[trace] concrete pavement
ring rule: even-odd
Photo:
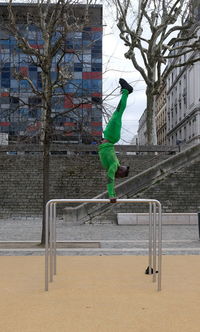
[[[148,252],[148,235],[149,230],[147,225],[125,226],[121,226],[113,224],[93,224],[74,225],[68,224],[59,218],[57,221],[57,240],[59,243],[58,250],[58,254],[63,255],[146,255]],[[0,255],[44,255],[44,249],[39,246],[42,228],[42,223],[40,218],[35,218],[23,219],[17,218],[15,219],[0,219]],[[163,225],[163,254],[200,254],[200,242],[198,236],[198,229],[197,225]]]

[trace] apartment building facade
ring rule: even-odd
[[[167,79],[166,86],[167,84],[167,144],[173,145],[178,143],[183,142],[189,145],[193,145],[200,142],[200,62],[196,62],[196,63],[182,67],[174,68]],[[196,54],[192,53],[188,55],[178,58],[173,61],[185,61],[191,57],[199,57],[200,53],[197,52]],[[200,30],[198,33],[200,34]]]
[[[73,142],[90,142],[100,138],[102,134],[102,112],[101,108],[102,88],[102,5],[90,6],[89,14],[90,16],[89,25],[85,26],[81,31],[71,32],[66,35],[66,39],[67,51],[63,58],[63,65],[70,70],[70,78],[65,86],[58,90],[52,100],[52,113],[54,133],[54,139],[57,140]],[[17,80],[13,74],[16,69],[20,73],[29,77],[37,89],[41,89],[41,68],[35,65],[30,61],[30,57],[21,51],[14,36],[2,29],[0,31],[0,64],[1,68],[0,79],[0,132],[8,134],[9,141],[21,139],[29,138],[33,141],[37,141],[39,134],[41,125],[42,111],[39,105],[41,105],[41,99],[33,93],[31,87],[26,80]],[[26,36],[27,40],[32,47],[42,52],[43,44],[43,38],[41,32],[35,24],[26,24]],[[14,10],[18,12],[18,26],[23,34],[25,25],[20,20],[20,14],[26,13],[27,7],[22,3],[14,3]],[[56,79],[57,71],[57,59],[55,55],[52,65],[51,79]],[[8,15],[6,5],[2,3],[0,6],[1,15]]]

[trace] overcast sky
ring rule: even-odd
[[[130,60],[124,57],[124,53],[128,51],[123,42],[119,36],[119,31],[115,23],[113,22],[114,18],[111,13],[108,12],[108,8],[104,7],[104,22],[103,53],[104,72],[103,79],[103,93],[106,95],[114,90],[119,84],[118,82],[120,77],[125,79],[134,87],[134,91],[128,99],[127,107],[123,116],[123,124],[121,144],[127,144],[131,142],[133,136],[137,134],[138,126],[138,121],[142,114],[146,106],[145,85],[138,71],[135,70]],[[120,89],[117,89],[113,95],[106,100],[106,104],[117,106],[120,96]]]

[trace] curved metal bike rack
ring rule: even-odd
[[[135,204],[133,203],[149,204],[149,274],[153,274],[153,282],[156,282],[156,271],[158,276],[157,281],[157,290],[160,291],[161,290],[162,260],[162,216],[161,205],[159,201],[152,199],[117,199],[115,204],[120,203],[124,203]],[[52,199],[47,202],[46,207],[45,239],[45,291],[49,291],[48,290],[49,281],[53,283],[53,275],[56,275],[57,266],[56,257],[56,208],[57,204],[78,203],[110,203],[110,199]]]

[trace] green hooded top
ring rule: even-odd
[[[99,145],[99,150],[98,152],[101,163],[103,168],[106,169],[107,173],[107,188],[109,197],[116,197],[115,188],[114,190],[115,182],[115,174],[120,164],[115,152],[114,145],[115,144],[111,143],[107,142],[109,143],[104,143]]]

